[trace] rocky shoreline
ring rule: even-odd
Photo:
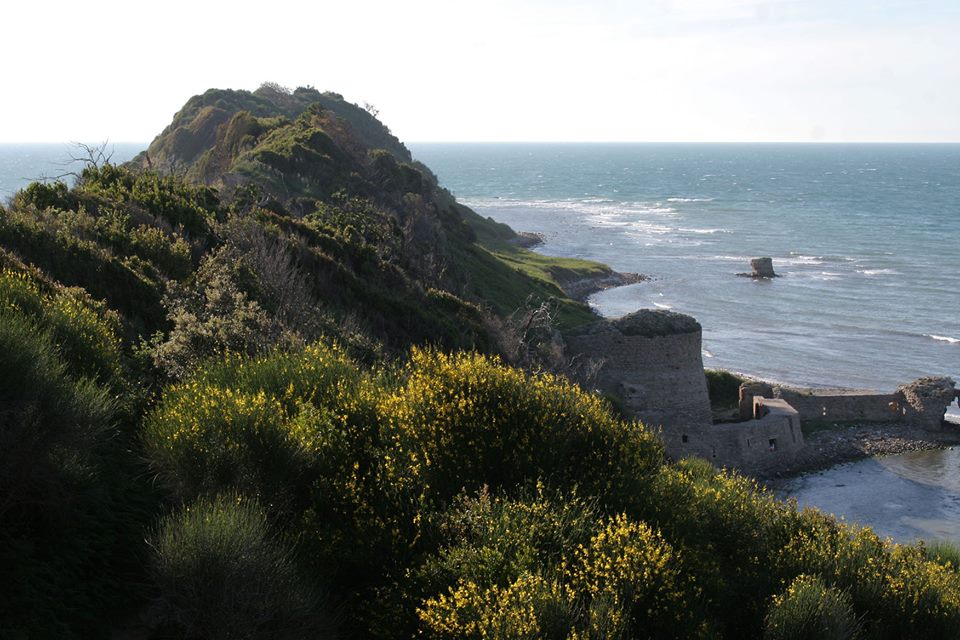
[[[544,244],[545,240],[544,234],[537,232],[532,232],[520,231],[509,241],[522,248],[532,248]]]
[[[561,283],[561,287],[567,296],[580,302],[586,302],[589,296],[598,292],[613,288],[650,280],[649,276],[637,273],[624,273],[613,271],[600,276],[593,276]]]
[[[866,458],[900,454],[913,451],[944,449],[960,444],[960,424],[947,421],[942,431],[932,431],[904,425],[888,424],[855,425],[851,426],[839,425],[817,430],[806,437],[806,447],[791,464],[779,466],[774,470],[753,470],[745,468],[741,470],[745,475],[750,475],[773,489],[779,482],[804,474],[823,470],[841,464]]]

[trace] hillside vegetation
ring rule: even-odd
[[[960,635],[960,585],[953,548],[893,545],[870,532],[776,499],[750,480],[714,469],[704,461],[668,461],[656,433],[617,415],[606,400],[576,384],[551,331],[592,318],[585,306],[564,296],[563,283],[610,271],[598,264],[548,259],[513,245],[514,232],[459,205],[371,114],[333,94],[269,86],[251,92],[213,90],[191,99],[145,153],[125,167],[91,162],[73,183],[32,183],[0,211],[0,638],[875,638],[953,638]]]

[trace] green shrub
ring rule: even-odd
[[[212,499],[201,498],[183,510],[164,518],[151,538],[153,579],[158,593],[157,626],[164,637],[199,638],[287,638],[322,637],[326,635],[318,615],[315,597],[297,574],[292,554],[270,529],[265,515],[256,502],[234,495]]]
[[[186,284],[171,283],[164,299],[168,319],[173,326],[166,340],[156,344],[153,355],[155,365],[173,379],[183,378],[205,360],[231,352],[252,355],[265,352],[276,344],[280,328],[275,318],[271,318],[255,300],[251,300],[238,284],[237,277],[229,264],[229,255],[225,252],[210,254],[205,258],[192,281]]]
[[[32,206],[41,211],[48,208],[70,209],[75,205],[75,198],[71,197],[68,187],[65,182],[58,180],[50,183],[40,182],[33,182],[16,194],[13,200],[13,206],[19,208]]]
[[[917,547],[900,545],[881,539],[869,529],[845,525],[828,516],[812,510],[803,513],[796,531],[782,551],[778,563],[794,575],[805,573],[819,576],[825,584],[849,593],[855,610],[863,617],[865,630],[883,638],[947,638],[960,636],[960,583],[955,572],[941,564],[927,559],[923,550]]]
[[[61,311],[56,299],[27,296],[20,306],[9,305],[10,296],[0,306],[0,568],[0,637],[92,637],[103,631],[104,619],[118,619],[123,609],[138,604],[140,577],[138,566],[143,531],[139,530],[151,493],[139,480],[143,469],[130,470],[134,465],[119,431],[115,391],[89,377],[83,377],[75,348],[67,359],[58,333],[83,330],[82,320],[78,326],[51,323],[43,314]],[[0,274],[0,292],[10,294],[10,278]],[[32,305],[39,315],[22,311]],[[89,344],[90,352],[97,353],[96,345]]]
[[[828,587],[816,577],[801,575],[796,578],[784,592],[774,598],[765,619],[764,640],[849,640],[859,637],[859,624],[848,595],[844,592]]]
[[[922,543],[922,547],[928,560],[940,563],[956,572],[960,570],[960,547],[957,542],[945,540],[939,540],[935,541]]]
[[[555,376],[532,375],[503,366],[498,359],[474,354],[447,355],[415,348],[403,371],[404,384],[380,403],[381,420],[387,425],[390,450],[385,462],[388,481],[410,490],[428,504],[443,505],[464,488],[471,491],[486,485],[493,491],[540,479],[561,490],[578,484],[584,493],[616,501],[641,490],[644,480],[662,461],[662,446],[655,436],[638,424],[625,423],[613,417],[602,400]]]
[[[739,388],[744,379],[739,376],[728,371],[717,369],[706,369],[705,373],[711,406],[717,409],[726,409],[738,406],[739,400]]]
[[[28,317],[50,333],[51,338],[74,371],[83,374],[96,376],[104,382],[116,382],[115,378],[121,373],[121,346],[119,336],[120,327],[117,315],[106,310],[105,305],[94,301],[80,289],[59,289],[45,293],[34,280],[25,274],[11,270],[1,270],[0,275],[0,307]]]
[[[45,494],[59,482],[59,471],[64,461],[79,456],[94,446],[99,435],[112,426],[115,405],[108,391],[90,379],[72,377],[50,333],[39,328],[27,317],[3,307],[0,311],[0,515],[16,504],[47,500]]]
[[[202,238],[209,235],[211,222],[220,214],[220,204],[215,192],[208,187],[195,187],[175,177],[164,176],[151,172],[135,172],[124,167],[108,164],[98,167],[89,167],[83,170],[77,188],[87,194],[142,208],[154,216],[164,220],[175,228],[181,228],[192,237]]]
[[[162,272],[169,277],[178,280],[186,278],[192,271],[193,266],[190,253],[190,247],[179,235],[175,235],[171,238],[163,231],[157,227],[146,225],[140,225],[129,232],[129,239],[132,249],[136,254],[154,265]]]
[[[153,331],[163,323],[164,313],[161,301],[163,287],[156,279],[154,274],[143,270],[129,260],[122,259],[87,233],[78,233],[66,223],[68,218],[80,218],[79,214],[68,212],[64,216],[50,210],[41,215],[31,209],[21,211],[13,210],[0,215],[0,244],[14,252],[25,262],[45,272],[48,276],[66,286],[82,286],[93,299],[106,300],[111,307],[121,312],[129,323]]]
[[[519,499],[492,496],[485,489],[472,498],[461,495],[440,519],[438,531],[442,545],[439,551],[425,563],[419,574],[434,593],[465,579],[486,588],[496,584],[507,584],[526,573],[548,574],[558,568],[569,550],[588,544],[597,524],[596,506],[574,495],[549,495],[541,484],[534,490],[523,490]]]
[[[689,637],[694,634],[694,607],[689,606],[698,594],[687,577],[681,575],[676,553],[670,544],[647,524],[629,520],[625,515],[617,515],[603,523],[587,545],[576,548],[566,564],[570,591],[577,593],[580,601],[587,603],[584,637]]]
[[[656,527],[682,552],[686,569],[694,576],[703,593],[701,602],[727,635],[758,636],[767,601],[781,586],[778,576],[770,567],[793,532],[795,513],[791,507],[776,499],[771,492],[760,489],[755,481],[730,473],[718,471],[703,459],[689,459],[661,469],[654,479],[649,492],[637,498],[634,515]]]

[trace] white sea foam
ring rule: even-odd
[[[880,268],[878,269],[858,269],[857,272],[867,276],[888,275],[896,275],[900,273],[894,269],[886,268]]]
[[[659,308],[668,310],[673,308],[673,306],[668,304],[653,302],[654,306]]]
[[[935,340],[938,341],[946,342],[950,344],[960,344],[960,339],[953,337],[947,336],[943,336],[932,334],[926,334],[926,336]]]
[[[704,198],[692,197],[673,197],[665,199],[667,202],[680,203],[712,202],[715,198],[708,197]]]
[[[708,350],[704,348],[702,350],[702,355],[705,357],[710,358],[714,358],[715,356],[713,353]]]
[[[824,264],[824,259],[820,256],[811,256],[795,254],[791,254],[792,257],[788,258],[774,258],[774,265],[775,269],[778,264],[790,266],[815,266]]]
[[[732,233],[729,229],[720,228],[709,228],[705,229],[687,228],[678,228],[677,231],[686,233],[703,234]]]

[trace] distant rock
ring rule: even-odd
[[[518,231],[515,237],[510,240],[512,243],[523,248],[530,248],[541,245],[545,242],[545,238],[544,234],[536,232],[532,232]]]
[[[771,278],[780,277],[774,272],[771,257],[760,257],[749,260],[752,269],[752,273],[737,273],[736,276],[756,278]]]

